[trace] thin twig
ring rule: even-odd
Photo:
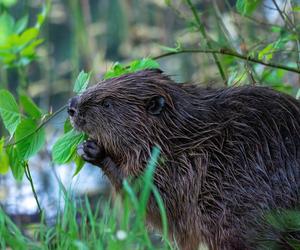
[[[296,25],[294,23],[285,12],[281,10],[276,1],[277,0],[272,0],[272,1],[281,17],[284,22],[285,26],[291,29],[292,32],[298,36]],[[297,39],[296,42],[296,46],[298,58],[297,63],[298,69],[300,69],[300,63],[299,56],[300,58],[299,51],[300,46],[299,43],[299,39]],[[284,6],[284,10],[285,8],[287,6]]]
[[[32,178],[29,167],[28,163],[25,160],[25,164],[24,169],[25,175],[28,180],[30,183],[31,187],[36,203],[38,207],[40,215],[42,212],[42,210],[40,204],[38,200],[37,194],[34,186]]]
[[[291,12],[291,17],[290,19],[287,13],[286,16],[288,19],[293,29],[293,33],[295,34],[297,38],[296,41],[297,57],[297,65],[299,70],[300,68],[300,42],[299,37],[300,37],[299,33],[297,29],[295,13],[293,12]],[[293,10],[293,6],[291,1],[290,4],[290,6]],[[286,0],[284,10],[286,7],[287,2]],[[299,78],[300,80],[300,75]]]
[[[251,62],[256,63],[270,67],[275,68],[281,69],[299,74],[300,74],[300,69],[279,64],[266,62],[258,59],[251,56],[243,55],[237,52],[227,48],[223,48],[219,49],[183,49],[176,51],[172,52],[168,52],[151,58],[155,60],[165,57],[167,57],[173,55],[187,53],[212,53],[216,54],[227,55],[242,59]]]
[[[64,106],[60,108],[55,112],[52,115],[48,116],[48,118],[39,124],[39,126],[32,132],[26,135],[17,141],[14,141],[16,142],[6,144],[4,147],[5,148],[9,146],[15,145],[21,142],[30,136],[37,132],[45,125],[57,115],[64,110],[67,106],[68,105],[64,105]]]
[[[187,3],[192,12],[197,25],[201,34],[205,40],[207,47],[211,50],[213,48],[210,41],[208,37],[204,26],[200,20],[199,16],[195,7],[192,3],[191,0],[186,0]],[[216,54],[217,53],[212,53],[214,60],[217,66],[221,76],[224,81],[227,82],[227,79],[225,73],[219,60]]]
[[[277,0],[272,0],[273,3],[276,9],[280,15],[282,19],[287,27],[293,30],[293,25],[287,15],[285,15],[285,13],[281,10],[276,1]]]
[[[232,14],[233,22],[237,28],[238,29],[237,34],[240,41],[239,43],[239,47],[241,51],[241,53],[245,54],[248,50],[248,46],[246,41],[244,37],[242,36],[242,32],[239,31],[243,30],[241,22],[238,21],[236,15]],[[254,86],[256,81],[254,75],[254,71],[252,67],[252,65],[250,65],[249,61],[245,61],[243,64],[247,74],[248,78]],[[233,12],[233,8],[232,7],[229,3],[228,0],[226,0],[226,4],[230,11],[231,12]]]

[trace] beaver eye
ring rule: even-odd
[[[107,108],[111,108],[112,104],[111,105],[111,100],[109,99],[104,99],[102,103],[102,106],[107,109]]]

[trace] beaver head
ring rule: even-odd
[[[144,70],[133,74],[127,74],[117,78],[105,80],[90,88],[82,94],[71,99],[68,111],[73,125],[76,129],[84,132],[92,139],[96,140],[114,160],[119,163],[130,162],[132,166],[140,166],[148,160],[153,146],[158,146],[166,153],[171,150],[169,139],[179,136],[177,131],[184,126],[182,117],[185,113],[184,109],[188,108],[189,102],[179,84],[174,83],[170,78],[166,76],[159,70]]]

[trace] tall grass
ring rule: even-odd
[[[0,212],[0,243],[1,249],[5,249],[9,248],[18,250],[21,249],[64,249],[78,249],[82,250],[89,249],[107,249],[111,250],[128,249],[173,249],[168,239],[167,217],[161,197],[153,184],[153,176],[159,155],[159,149],[154,148],[151,159],[144,174],[139,181],[139,185],[133,185],[144,188],[136,190],[127,179],[124,182],[124,190],[122,194],[117,196],[114,201],[100,200],[93,210],[87,197],[76,203],[70,192],[61,194],[64,200],[64,205],[63,209],[58,209],[56,220],[53,225],[49,225],[42,214],[42,222],[35,226],[30,230],[31,234],[26,236],[21,231],[9,218],[2,209]],[[148,229],[145,221],[147,202],[152,193],[160,209],[163,228],[161,237],[155,234]]]

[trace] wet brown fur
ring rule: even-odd
[[[295,208],[299,205],[300,167],[300,103],[292,97],[272,90],[268,88],[248,86],[216,89],[206,89],[190,84],[177,84],[158,70],[145,70],[104,81],[90,88],[80,96],[79,109],[79,116],[74,119],[75,127],[84,131],[104,147],[105,151],[117,165],[124,176],[140,176],[144,169],[149,158],[152,147],[158,145],[165,163],[158,166],[155,175],[155,183],[163,199],[167,213],[170,231],[182,249],[197,249],[199,242],[204,242],[211,249],[257,249],[262,232],[269,230],[268,226],[260,220],[266,211],[284,208]],[[146,110],[147,102],[154,96],[163,96],[166,101],[166,106],[159,115],[148,114]],[[160,228],[160,214],[152,197],[149,203],[149,221]],[[112,106],[107,110],[102,107],[103,100],[109,100]],[[267,236],[276,238],[276,234],[270,230]]]

